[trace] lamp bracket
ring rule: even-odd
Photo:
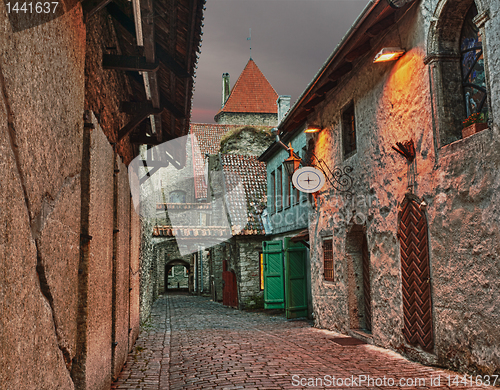
[[[326,178],[334,189],[342,193],[345,193],[348,198],[352,198],[353,194],[350,190],[351,190],[353,183],[353,178],[349,175],[354,169],[350,166],[346,166],[343,168],[339,167],[335,167],[332,171],[328,166],[323,159],[317,157],[314,153],[310,152],[305,159],[302,159],[302,165],[306,165],[314,167],[322,171]]]

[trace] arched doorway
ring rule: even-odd
[[[372,328],[371,290],[370,275],[370,259],[366,234],[362,225],[355,224],[351,228],[346,238],[347,267],[348,269],[348,304],[350,323],[350,328],[370,333]]]
[[[188,291],[189,287],[190,264],[183,260],[179,259],[175,259],[166,263],[165,266],[164,278],[165,292],[168,292],[168,290],[175,290],[179,289]]]

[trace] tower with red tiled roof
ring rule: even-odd
[[[278,108],[277,103],[278,95],[272,86],[256,64],[251,57],[226,100],[229,78],[229,74],[223,73],[223,106],[214,118],[217,124],[232,124],[256,126],[276,126],[278,123]]]

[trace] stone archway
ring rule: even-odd
[[[191,273],[190,271],[191,267],[190,263],[184,260],[180,259],[175,259],[165,263],[164,278],[164,289],[166,293],[168,291],[170,270],[175,267],[177,266],[181,266],[185,268],[188,276],[188,282],[187,287],[189,291],[192,291],[191,280],[192,280]]]

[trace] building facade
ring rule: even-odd
[[[484,375],[499,374],[500,309],[499,266],[499,173],[498,76],[493,70],[500,59],[498,49],[500,25],[496,18],[500,4],[495,1],[449,0],[407,1],[400,7],[385,1],[370,2],[280,125],[281,137],[302,125],[319,127],[321,131],[307,136],[315,155],[324,160],[332,171],[352,184],[349,192],[340,192],[328,182],[318,194],[309,215],[312,293],[316,326],[343,332],[393,350],[420,361]],[[382,48],[403,48],[404,54],[396,61],[373,63]]]

